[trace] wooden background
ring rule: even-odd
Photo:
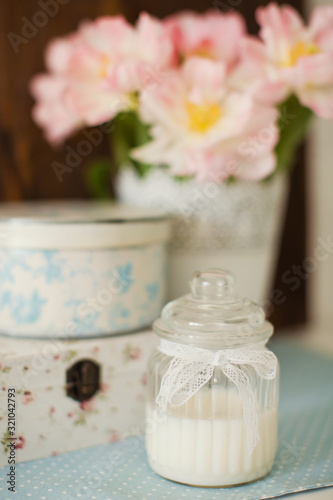
[[[135,21],[140,11],[145,10],[154,15],[161,17],[183,9],[192,9],[203,11],[217,7],[223,10],[235,9],[245,15],[251,32],[255,32],[257,28],[254,18],[254,10],[258,5],[268,3],[252,0],[191,0],[54,0],[59,7],[58,14],[49,17],[46,25],[37,29],[35,33],[18,46],[16,54],[8,36],[11,32],[22,37],[22,30],[28,21],[34,21],[37,12],[41,10],[41,3],[49,0],[13,0],[0,2],[0,26],[1,30],[0,59],[1,74],[0,83],[0,201],[29,199],[79,197],[88,197],[89,193],[85,181],[85,166],[84,162],[72,172],[64,175],[63,181],[59,182],[51,166],[53,161],[64,162],[65,153],[63,149],[53,150],[43,139],[41,130],[32,122],[30,115],[33,102],[28,90],[29,81],[33,75],[44,70],[43,51],[48,41],[53,37],[63,35],[77,28],[79,22],[84,18],[94,18],[98,16],[123,12],[129,21]],[[295,264],[300,264],[306,255],[306,213],[304,152],[300,152],[296,168],[292,174],[293,179],[288,211],[277,269],[275,283],[271,285],[280,289],[286,294],[287,299],[283,305],[276,307],[272,319],[278,325],[287,325],[303,322],[306,318],[306,281],[302,281],[302,286],[295,292],[290,292],[281,281],[281,274]],[[108,153],[107,138],[92,154],[100,155],[102,151]],[[302,0],[290,1],[298,10],[302,11]],[[67,141],[74,148],[80,139],[79,135]]]

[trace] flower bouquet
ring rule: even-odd
[[[111,137],[113,160],[98,160],[91,166],[90,179],[95,188],[99,186],[97,180],[103,171],[122,167],[118,177],[118,190],[121,199],[132,204],[159,205],[176,214],[174,228],[174,252],[184,254],[173,271],[177,274],[183,268],[190,249],[207,258],[207,252],[216,251],[215,257],[209,255],[209,264],[218,263],[232,268],[240,266],[227,261],[227,251],[258,249],[277,238],[270,215],[282,206],[285,188],[278,173],[286,172],[292,165],[296,151],[314,115],[333,120],[333,7],[319,7],[314,10],[307,25],[292,7],[272,4],[257,9],[256,16],[260,29],[258,37],[248,35],[243,17],[235,12],[223,14],[217,11],[201,14],[182,12],[160,21],[145,13],[141,14],[135,26],[129,25],[122,16],[106,17],[82,23],[76,32],[52,41],[46,51],[47,74],[37,75],[31,83],[31,90],[37,101],[33,111],[34,120],[44,129],[46,138],[52,145],[58,145],[74,132],[84,127],[102,127]],[[265,267],[263,261],[253,262],[246,260],[246,267]],[[201,261],[189,263],[189,267],[204,266]],[[186,268],[184,279],[184,287],[191,270]],[[249,291],[243,286],[242,293],[249,295]],[[104,195],[103,186],[97,192]]]

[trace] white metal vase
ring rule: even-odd
[[[169,212],[172,217],[172,232],[169,263],[169,299],[171,300],[187,292],[189,279],[196,270],[219,267],[233,271],[239,278],[239,293],[261,303],[266,298],[273,279],[285,209],[288,184],[286,176],[278,175],[269,181],[263,182],[237,181],[230,184],[200,183],[194,180],[182,181],[172,178],[166,169],[156,168],[143,178],[139,177],[132,168],[122,168],[118,176],[116,188],[119,200],[127,204],[142,207],[155,207]]]

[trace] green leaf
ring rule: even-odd
[[[285,171],[290,170],[295,160],[295,155],[307,132],[313,116],[313,112],[307,108],[301,105],[296,96],[292,95],[285,101],[279,105],[280,116],[278,121],[278,125],[280,130],[280,139],[275,149],[277,157],[277,165],[276,172]]]
[[[116,164],[118,168],[123,165],[131,164],[136,170],[139,176],[144,176],[152,167],[152,165],[141,163],[131,158],[130,153],[132,149],[140,146],[150,141],[149,126],[142,123],[135,111],[126,111],[118,114],[113,121],[114,129],[111,135],[111,146]]]
[[[176,180],[175,181],[182,183],[182,182],[186,182],[193,179],[193,176],[186,175],[182,176],[176,176],[178,175],[172,177]]]
[[[111,188],[111,160],[108,158],[97,158],[91,162],[87,169],[86,174],[86,181],[88,186],[91,193],[95,198],[102,199],[108,199],[112,197]]]
[[[233,176],[228,177],[225,181],[226,185],[232,185],[236,183],[237,182],[237,178]]]

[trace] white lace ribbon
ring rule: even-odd
[[[249,378],[240,365],[251,365],[262,379],[275,379],[277,366],[277,358],[273,353],[265,348],[258,350],[248,348],[228,349],[215,351],[178,344],[162,339],[159,348],[161,352],[173,357],[168,369],[163,378],[156,402],[164,412],[168,403],[174,407],[183,405],[210,380],[216,367],[220,367],[227,378],[234,383],[239,392],[243,408],[243,415],[247,431],[247,441],[250,455],[254,449],[259,439],[258,426],[258,418],[255,399]]]

